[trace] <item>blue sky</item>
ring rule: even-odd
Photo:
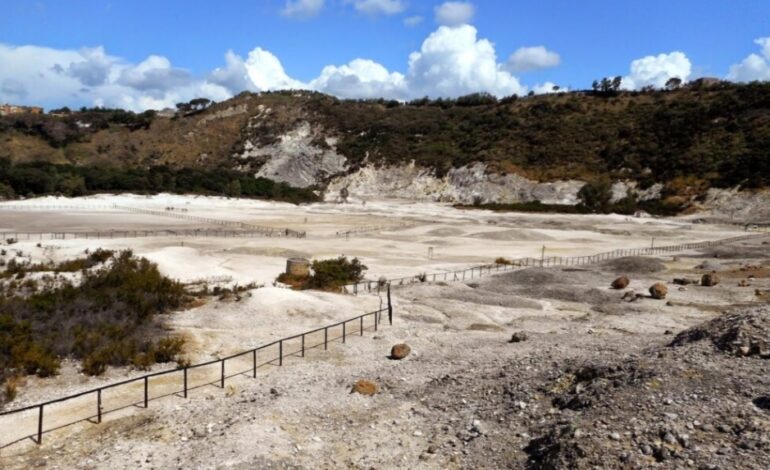
[[[98,103],[136,108],[157,107],[178,98],[207,93],[219,99],[243,86],[254,91],[285,86],[308,87],[343,96],[364,97],[379,95],[401,99],[422,95],[458,94],[476,90],[503,94],[547,91],[554,84],[572,89],[589,87],[593,79],[609,75],[622,75],[627,88],[659,84],[664,77],[687,74],[690,79],[706,75],[737,80],[770,79],[770,46],[755,40],[770,37],[770,0],[694,0],[629,2],[598,0],[491,1],[454,2],[459,18],[438,17],[441,1],[389,0],[280,0],[181,1],[3,0],[0,26],[0,88],[0,101],[39,102],[46,105]],[[214,69],[224,69],[227,50],[244,63],[234,59],[227,79],[206,81]],[[102,81],[93,78],[75,83],[76,71],[90,66],[99,61]],[[439,31],[442,22],[445,30],[433,40],[436,50],[452,49],[447,58],[422,50],[428,38]],[[538,46],[543,49],[526,51],[529,71],[508,60],[516,50]],[[455,74],[466,58],[474,64],[469,68],[488,71],[487,76],[470,70]],[[86,48],[92,50],[81,67],[68,67],[81,61],[75,53]],[[422,52],[422,62],[410,68],[409,57],[412,52]],[[632,61],[650,57],[637,72],[631,70]],[[261,53],[249,63],[248,56],[256,47],[270,55]],[[337,67],[321,80],[321,69],[330,65]],[[33,85],[62,90],[37,93]],[[136,70],[131,70],[153,56],[161,57]],[[418,24],[405,25],[406,18],[422,18]],[[428,76],[431,69],[439,70],[446,77]],[[55,66],[61,81],[46,71]],[[35,63],[44,64],[48,68],[35,71]],[[22,45],[46,49],[19,50]],[[484,68],[496,64],[502,72]],[[351,64],[355,58],[368,61]],[[278,72],[273,57],[281,64]]]

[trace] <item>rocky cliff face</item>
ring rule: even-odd
[[[302,122],[293,130],[281,136],[278,142],[270,145],[256,147],[251,141],[246,141],[244,145],[244,152],[237,157],[243,159],[258,158],[264,162],[255,177],[263,177],[302,188],[321,184],[330,177],[343,172],[347,170],[346,157],[336,152],[334,146],[336,142],[334,138],[323,138],[319,132],[313,130],[308,122]],[[315,139],[322,137],[326,145],[325,148],[314,143]]]
[[[489,173],[485,164],[479,163],[450,170],[445,177],[436,177],[433,172],[411,163],[407,165],[391,166],[377,166],[369,164],[350,174],[335,177],[329,182],[324,199],[335,200],[342,189],[346,188],[351,198],[356,199],[397,198],[471,204],[477,202],[483,203],[496,202],[503,203],[537,201],[550,204],[578,204],[577,194],[584,183],[576,180],[541,183],[516,175],[502,175]]]

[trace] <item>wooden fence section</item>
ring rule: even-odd
[[[306,232],[301,232],[286,228],[277,228],[255,225],[236,221],[224,220],[192,215],[174,210],[154,210],[115,205],[114,208],[134,213],[170,217],[179,219],[203,222],[215,225],[238,228],[254,232],[269,237],[278,237],[283,236],[287,237],[302,238],[306,238]]]
[[[31,438],[37,445],[42,443],[43,434],[82,422],[101,423],[104,415],[122,410],[148,408],[150,401],[171,396],[187,398],[190,391],[207,386],[225,387],[227,379],[239,376],[246,376],[257,380],[257,371],[261,368],[272,366],[279,367],[284,365],[284,361],[291,357],[304,358],[310,349],[328,349],[330,344],[338,341],[344,344],[350,336],[363,336],[365,331],[377,331],[381,323],[381,315],[386,312],[388,324],[393,325],[393,307],[388,294],[388,303],[383,308],[323,327],[280,339],[258,347],[222,358],[198,364],[160,371],[32,405],[0,412],[0,450]]]
[[[193,229],[168,229],[146,230],[112,230],[77,232],[0,232],[0,238],[6,240],[11,239],[16,241],[29,240],[57,240],[80,239],[112,239],[158,237],[203,237],[226,238],[250,238],[263,237],[264,233],[248,230],[237,230],[197,228]]]
[[[422,273],[415,275],[379,281],[368,280],[342,287],[346,293],[353,294],[377,292],[385,283],[389,286],[400,286],[424,282],[447,281],[445,282],[462,281],[525,267],[547,267],[588,265],[616,258],[631,256],[646,256],[683,251],[683,250],[698,249],[755,238],[765,237],[765,234],[750,234],[718,240],[656,247],[629,249],[620,249],[588,256],[561,257],[521,258],[509,260],[507,264],[489,264],[477,266],[455,271],[445,271],[433,273]]]
[[[148,215],[169,217],[184,220],[200,222],[235,229],[250,233],[252,236],[306,238],[306,232],[285,228],[279,228],[255,225],[242,222],[191,215],[178,209],[170,210],[161,210],[147,209],[111,204],[63,205],[50,205],[4,204],[0,204],[0,210],[23,212],[37,210],[115,210]]]

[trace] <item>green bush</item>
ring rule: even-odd
[[[154,264],[143,258],[136,258],[130,250],[115,253],[105,250],[97,250],[85,258],[56,265],[63,270],[90,267],[94,269],[83,271],[81,282],[77,285],[67,283],[55,288],[40,288],[28,295],[12,295],[12,286],[7,286],[5,294],[0,297],[0,383],[13,373],[34,374],[44,377],[58,372],[60,358],[68,356],[81,359],[83,372],[92,375],[100,375],[109,366],[131,365],[144,369],[156,362],[171,362],[182,351],[183,339],[166,336],[154,317],[180,307],[188,300],[182,285],[163,276]],[[21,274],[27,271],[17,266],[11,266]],[[113,262],[104,265],[111,257]]]
[[[313,261],[312,266],[313,273],[308,280],[307,287],[316,289],[327,290],[338,290],[344,285],[361,281],[363,278],[363,272],[368,268],[356,258],[349,260],[345,256],[341,256],[335,259],[318,260]]]

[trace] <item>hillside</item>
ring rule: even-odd
[[[68,115],[20,115],[0,117],[0,155],[16,163],[39,161],[68,165],[147,169],[157,166],[240,172],[307,188],[329,187],[334,195],[343,187],[351,188],[351,194],[421,196],[460,202],[502,202],[539,201],[575,203],[578,189],[587,181],[625,182],[618,199],[635,186],[638,197],[669,199],[680,205],[714,187],[764,188],[770,185],[770,83],[739,85],[725,83],[709,87],[688,86],[678,90],[610,93],[576,92],[497,100],[489,96],[473,95],[455,100],[420,100],[405,104],[392,101],[350,101],[310,92],[245,93],[182,117],[162,118],[149,111],[140,115],[121,112],[75,112]]]

